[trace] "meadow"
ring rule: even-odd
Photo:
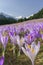
[[[34,22],[32,23],[33,20],[31,21],[31,24],[30,21],[28,21],[26,23],[24,22],[22,23],[13,24],[13,25],[10,24],[10,25],[0,26],[0,59],[1,58],[4,50],[4,65],[32,65],[31,60],[23,53],[23,50],[21,50],[21,53],[19,54],[19,51],[20,49],[19,48],[23,46],[24,47],[23,45],[24,45],[24,41],[25,41],[25,43],[29,45],[30,42],[30,45],[32,45],[33,40],[35,42],[37,43],[39,41],[41,42],[41,47],[40,47],[40,51],[38,53],[36,57],[34,62],[34,65],[43,65],[43,22],[42,21],[43,21],[43,19],[41,19],[41,23],[39,19],[38,21],[37,20],[34,20]],[[13,46],[15,46],[17,48],[13,49]],[[29,49],[28,46],[26,45],[25,49],[27,47]],[[18,45],[18,41],[17,40],[19,40],[20,41]],[[15,53],[12,52],[15,50]],[[23,39],[26,39],[23,41]],[[32,52],[35,55],[35,53]],[[20,38],[18,39],[18,37]],[[17,46],[15,44],[17,44]],[[31,56],[33,55],[31,54]],[[39,48],[39,45],[38,48]],[[1,63],[1,60],[0,63]],[[17,36],[19,36],[17,37]],[[26,37],[26,36],[28,36]],[[22,39],[22,38],[24,38]],[[22,41],[21,40],[22,39]],[[27,41],[26,40],[27,39]],[[30,39],[32,39],[30,40]],[[36,22],[37,21],[37,22]],[[40,23],[39,22],[40,22]],[[25,23],[25,24],[24,23]],[[23,42],[22,41],[23,41]],[[16,43],[17,42],[17,43]],[[21,43],[22,43],[22,44]],[[14,44],[14,45],[13,45]],[[34,46],[34,45],[33,46]],[[32,47],[32,46],[31,46]],[[31,50],[31,49],[30,50]],[[32,57],[31,57],[32,58]],[[3,60],[3,59],[2,60]],[[3,65],[3,64],[2,65]]]
[[[32,65],[30,59],[23,53],[20,54],[20,56],[16,57],[14,53],[13,55],[13,51],[11,49],[12,45],[8,44],[5,52],[5,58],[4,65]],[[40,50],[36,57],[35,61],[35,65],[43,65],[43,44],[42,42],[40,49]]]

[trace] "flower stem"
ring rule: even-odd
[[[32,65],[34,65],[34,61],[32,61]]]
[[[3,57],[5,53],[5,47],[3,51]]]
[[[19,49],[18,56],[20,56],[20,51]]]

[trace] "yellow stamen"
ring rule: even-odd
[[[29,45],[26,47],[31,48],[31,46]]]
[[[22,46],[23,40],[21,38],[20,43],[21,47]]]
[[[5,36],[7,35],[7,32],[3,32],[2,35]]]
[[[33,54],[35,52],[36,51],[32,48],[31,50]]]

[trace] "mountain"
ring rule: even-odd
[[[2,13],[0,13],[0,25],[9,24],[16,23],[17,21],[17,19],[12,17],[12,16]]]
[[[19,16],[20,17],[15,17],[15,18],[2,12],[1,14],[0,12],[0,25],[11,24],[16,23],[23,22],[28,20],[37,19],[43,18],[43,7],[41,10],[36,13],[24,18],[25,17]]]

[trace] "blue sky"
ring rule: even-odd
[[[10,15],[14,17],[23,16],[23,17],[30,16],[30,15],[35,13],[39,11],[39,10],[43,8],[43,0],[0,0],[0,12],[3,12]]]

